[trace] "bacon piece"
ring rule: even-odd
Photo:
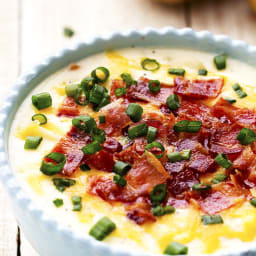
[[[203,153],[206,154],[208,153],[206,149],[202,146],[202,144],[198,142],[198,137],[194,137],[190,138],[180,139],[176,144],[176,151],[180,151],[190,149],[193,151],[191,152],[198,152],[198,151]]]
[[[111,101],[113,101],[121,97],[117,97],[115,94],[115,90],[119,88],[125,88],[126,86],[125,82],[122,80],[118,79],[114,79],[112,82],[111,90],[110,91]]]
[[[241,152],[243,149],[243,147],[236,138],[241,129],[241,128],[235,125],[231,125],[224,123],[219,123],[215,125],[214,129],[212,129],[212,134],[210,140],[210,151],[217,153],[232,154]]]
[[[256,114],[254,110],[250,110],[246,108],[238,108],[234,106],[222,98],[218,100],[218,101],[213,107],[211,110],[212,114],[217,117],[224,122],[232,123],[236,123],[241,126],[243,127],[247,127],[251,129],[256,129]]]
[[[199,102],[192,100],[187,100],[183,99],[180,106],[176,112],[181,120],[185,120],[183,119],[190,120],[197,120],[202,122],[203,126],[208,127],[208,128],[212,127],[212,124],[218,121],[217,118],[213,117],[211,113],[211,109],[207,106]]]
[[[103,149],[97,153],[89,156],[88,157],[85,161],[85,163],[94,168],[98,170],[112,172],[115,161],[114,163],[113,153],[111,153]]]
[[[164,163],[164,167],[171,176],[174,173],[178,173],[184,170],[186,161],[181,161],[179,162],[170,163],[172,162],[166,162]]]
[[[212,159],[209,155],[205,155],[199,152],[195,152],[197,153],[192,154],[191,160],[189,162],[187,166],[188,167],[200,173],[204,173],[208,171],[214,171],[216,166],[215,163],[214,159]]]
[[[87,145],[91,140],[90,136],[80,131],[74,127],[72,127],[65,137],[61,138],[52,151],[52,152],[56,152],[64,154],[66,157],[66,163],[61,173],[62,174],[67,176],[71,176],[79,166],[84,156],[83,151],[82,153],[81,148]]]
[[[79,114],[79,112],[78,105],[77,105],[72,97],[66,97],[64,101],[58,110],[58,112],[57,116],[66,116],[71,117],[78,116]]]
[[[105,116],[105,123],[103,124],[99,124],[98,128],[106,130],[105,131],[106,135],[113,136],[118,136],[122,135],[122,129],[129,125],[131,123],[132,123],[126,112],[127,105],[121,104],[120,100],[119,102],[115,102],[108,105],[104,108],[103,107],[102,112]]]
[[[182,77],[176,77],[174,81],[175,88],[174,91],[175,93],[183,96],[187,96],[199,99],[215,98],[219,95],[224,84],[224,79],[222,78],[214,78],[201,80],[197,79],[193,80],[188,80]]]
[[[167,183],[167,187],[169,192],[173,195],[177,197],[185,198],[183,193],[185,192],[193,186],[194,184],[199,183],[198,175],[191,170],[187,169],[184,169],[186,170],[176,173],[178,174],[173,175],[173,178],[168,180]]]
[[[109,152],[113,153],[118,152],[120,152],[122,150],[122,146],[116,139],[109,137],[108,136],[102,146],[102,148]]]
[[[199,205],[199,207],[204,213],[212,215],[218,213],[235,205],[242,202],[245,198],[244,190],[239,187],[234,186],[234,184],[230,182],[225,182],[227,183],[222,182],[212,188],[212,191],[205,197],[200,197],[197,201]]]
[[[150,102],[156,105],[166,104],[166,99],[167,99],[169,95],[173,93],[173,87],[169,85],[162,83],[161,82],[161,87],[159,92],[155,93],[153,93],[149,90],[148,85],[149,79],[143,77],[138,80],[138,84],[137,85],[133,85],[128,88],[126,96],[130,101],[139,101]]]

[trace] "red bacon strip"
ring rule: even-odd
[[[224,79],[222,78],[214,78],[201,80],[197,79],[193,80],[188,80],[182,77],[176,77],[174,81],[175,88],[174,91],[177,95],[187,96],[199,99],[215,98],[219,95],[224,84]]]
[[[67,97],[62,104],[59,109],[58,112],[57,116],[66,116],[71,117],[78,116],[79,114],[79,112],[78,105],[77,105],[72,97]]]

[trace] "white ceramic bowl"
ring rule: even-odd
[[[51,74],[72,62],[74,62],[91,55],[109,49],[128,47],[132,45],[139,46],[160,46],[191,49],[217,53],[224,52],[231,57],[247,63],[251,65],[256,65],[256,47],[247,45],[245,42],[232,40],[226,36],[220,35],[215,35],[206,31],[196,32],[189,28],[181,29],[167,27],[162,29],[156,29],[148,28],[140,31],[134,30],[109,35],[95,38],[87,42],[80,43],[72,47],[65,49],[41,62],[30,71],[21,76],[10,92],[1,109],[0,114],[0,177],[8,192],[13,207],[13,211],[23,231],[31,243],[41,256],[71,256],[69,255],[80,256],[90,255],[97,256],[136,256],[150,255],[133,252],[122,251],[108,245],[103,242],[99,242],[89,236],[81,237],[73,231],[63,226],[56,220],[50,218],[44,210],[37,207],[28,194],[23,189],[18,182],[9,164],[8,153],[8,140],[10,128],[15,114],[20,105],[28,93],[43,80]],[[230,253],[225,255],[256,256],[256,246],[249,248],[241,248],[240,251],[230,249]]]

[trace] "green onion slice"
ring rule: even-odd
[[[250,202],[251,205],[255,207],[256,207],[256,198],[252,198]]]
[[[233,89],[239,97],[239,98],[243,98],[247,96],[248,95],[244,92],[242,87],[237,83],[232,86]]]
[[[72,125],[81,130],[84,130],[86,132],[90,132],[94,129],[92,128],[97,128],[97,125],[94,119],[91,117],[87,115],[82,115],[77,117],[76,117],[72,119]]]
[[[78,90],[79,85],[77,84],[68,84],[67,86],[66,84],[65,91],[67,96],[70,97],[74,97],[76,93],[77,88]]]
[[[141,65],[144,70],[151,71],[155,71],[159,69],[160,67],[160,65],[158,61],[154,59],[146,58],[142,60]]]
[[[113,172],[114,172],[121,176],[125,176],[127,173],[131,168],[131,164],[129,163],[124,162],[120,161],[116,161],[113,168]]]
[[[143,123],[136,126],[132,127],[128,130],[128,136],[130,139],[134,139],[138,137],[141,137],[147,135],[147,133],[148,127],[146,123]]]
[[[115,175],[114,175],[113,179],[114,183],[115,183],[123,187],[125,187],[127,183],[125,179],[119,175],[117,174]]]
[[[202,221],[204,225],[222,224],[224,223],[222,217],[219,215],[204,215],[202,216],[201,217],[201,221]]]
[[[176,162],[184,160],[189,160],[191,156],[191,151],[192,153],[191,149],[186,149],[188,150],[183,150],[180,152],[172,152],[167,154],[167,157],[169,161],[173,163],[174,162]]]
[[[104,124],[105,122],[105,117],[106,116],[103,115],[99,116],[99,122],[100,124]]]
[[[91,72],[91,76],[94,78],[97,83],[105,83],[109,77],[110,74],[108,69],[104,67],[98,67]]]
[[[236,99],[227,98],[223,99],[225,100],[231,104],[236,103]]]
[[[174,126],[174,131],[179,132],[185,132],[194,133],[199,131],[202,125],[202,122],[200,121],[193,121],[184,120],[177,122]]]
[[[134,81],[132,77],[129,73],[123,73],[120,75],[123,81],[125,82],[126,86],[126,87],[130,87],[133,83],[134,85]]]
[[[154,148],[158,148],[160,149],[162,153],[161,154],[157,154],[153,153],[155,156],[155,157],[159,159],[159,158],[163,157],[165,153],[165,149],[163,145],[159,142],[157,141],[155,141],[151,143],[146,145],[145,150],[148,150],[149,152],[149,149]]]
[[[127,90],[125,87],[121,87],[123,88],[118,88],[115,90],[115,94],[117,97],[121,97],[126,94]]]
[[[175,208],[172,206],[167,206],[163,207],[159,205],[158,206],[152,209],[152,214],[155,216],[162,216],[167,214],[171,214],[175,212]]]
[[[168,73],[174,75],[180,76],[184,76],[185,74],[185,70],[181,68],[170,68],[169,70],[168,68]]]
[[[198,191],[207,191],[211,189],[211,185],[210,184],[202,183],[197,183],[199,184],[194,184],[192,187],[193,190]]]
[[[110,102],[110,96],[106,93],[104,93],[103,99],[101,101],[94,109],[93,107],[94,111],[98,111],[103,107],[109,104]]]
[[[164,207],[164,210],[165,214],[171,214],[175,212],[175,208],[173,206],[169,205],[168,205]]]
[[[198,75],[203,76],[207,76],[208,72],[206,69],[200,69],[199,68]]]
[[[77,88],[74,98],[75,102],[79,105],[84,106],[88,104],[88,100],[86,99],[86,94],[84,92],[81,88]],[[85,95],[83,95],[84,93]]]
[[[152,93],[156,93],[160,91],[161,85],[159,80],[149,80],[148,85],[149,89]]]
[[[72,196],[73,211],[80,211],[82,208],[81,200],[82,202],[82,200],[81,196]]]
[[[147,142],[150,143],[154,141],[156,137],[157,132],[157,128],[150,126],[148,127],[147,136]]]
[[[99,141],[97,142],[102,143],[106,140],[105,131],[103,129],[95,128],[93,128],[91,132],[91,136],[94,142],[95,141]]]
[[[30,136],[26,137],[26,138],[24,146],[24,149],[28,150],[33,149],[37,149],[37,148],[40,144],[43,139],[42,136]]]
[[[32,102],[35,107],[39,110],[50,107],[52,104],[52,99],[51,95],[47,92],[42,92],[44,93],[40,93],[32,96]]]
[[[44,114],[38,113],[39,114],[34,114],[32,117],[32,121],[39,121],[39,124],[42,125],[43,125],[47,123],[47,118]]]
[[[72,186],[76,184],[76,181],[74,179],[60,178],[53,178],[52,180],[54,185],[58,191],[62,192],[65,191],[66,188]]]
[[[224,168],[228,169],[228,168],[232,166],[232,162],[229,159],[225,154],[220,153],[215,157],[214,161],[215,159],[215,162]]]
[[[63,34],[64,32],[64,36],[68,37],[72,37],[74,35],[74,31],[70,28],[68,27],[64,27]]]
[[[64,204],[63,199],[60,199],[56,198],[58,199],[53,200],[53,204],[58,208],[62,206]]]
[[[100,104],[103,98],[104,98],[104,94],[106,91],[106,89],[104,87],[97,84],[96,83],[90,91],[89,98],[90,103],[99,104]]]
[[[242,128],[238,135],[237,136],[237,140],[239,140],[239,142],[243,145],[247,145],[255,141],[256,139],[256,132],[253,131],[253,130],[246,128]]]
[[[217,184],[227,179],[227,175],[220,173],[221,174],[217,174],[211,181],[213,184]]]
[[[188,252],[188,247],[180,243],[176,242],[171,242],[173,243],[170,243],[167,247],[164,252],[164,254],[169,255],[186,255]]]
[[[180,106],[180,104],[178,96],[175,94],[170,95],[167,99],[166,102],[166,103],[169,109],[171,110],[175,110],[179,108]]]
[[[91,168],[86,164],[82,164],[78,167],[84,172],[86,172],[91,170]]]
[[[87,99],[89,99],[89,95],[90,91],[93,87],[95,83],[95,79],[92,77],[86,77],[81,81],[80,86],[84,92],[86,96]]]
[[[215,56],[214,59],[214,63],[216,67],[218,70],[222,70],[226,68],[226,55],[222,54]]]
[[[137,122],[141,119],[143,111],[143,109],[139,104],[131,103],[127,106],[126,113],[130,118],[133,122]]]
[[[150,194],[150,199],[153,206],[155,206],[159,205],[165,200],[167,193],[167,189],[166,184],[160,184],[156,185],[153,189]]]
[[[51,152],[51,153],[45,156],[45,158],[47,158],[55,162],[57,164],[55,164],[51,162],[45,162],[45,160],[43,160],[40,168],[40,171],[46,175],[50,176],[61,172],[66,162],[66,156],[63,154],[55,152]]]
[[[111,233],[116,229],[116,225],[107,217],[103,217],[93,226],[89,232],[89,235],[93,237],[97,240],[101,241],[104,239]]]
[[[99,142],[95,140],[95,141],[92,142],[85,146],[81,149],[84,154],[86,155],[90,155],[94,154],[102,149],[102,148]]]

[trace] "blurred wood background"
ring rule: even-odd
[[[149,0],[45,0],[0,0],[1,11],[0,20],[0,101],[7,95],[9,87],[13,84],[21,72],[51,53],[58,49],[70,44],[75,41],[86,39],[94,35],[119,30],[124,30],[130,28],[142,28],[146,26],[160,27],[168,25],[178,27],[191,27],[197,30],[209,30],[216,33],[226,34],[235,39],[244,40],[252,44],[256,44],[256,16],[250,8],[246,0],[211,0],[193,1],[189,3],[173,6],[165,5]],[[18,226],[9,207],[7,198],[2,187],[0,185],[0,256],[38,256],[27,241]],[[63,37],[63,26],[69,26],[75,30],[75,36],[70,39]]]

